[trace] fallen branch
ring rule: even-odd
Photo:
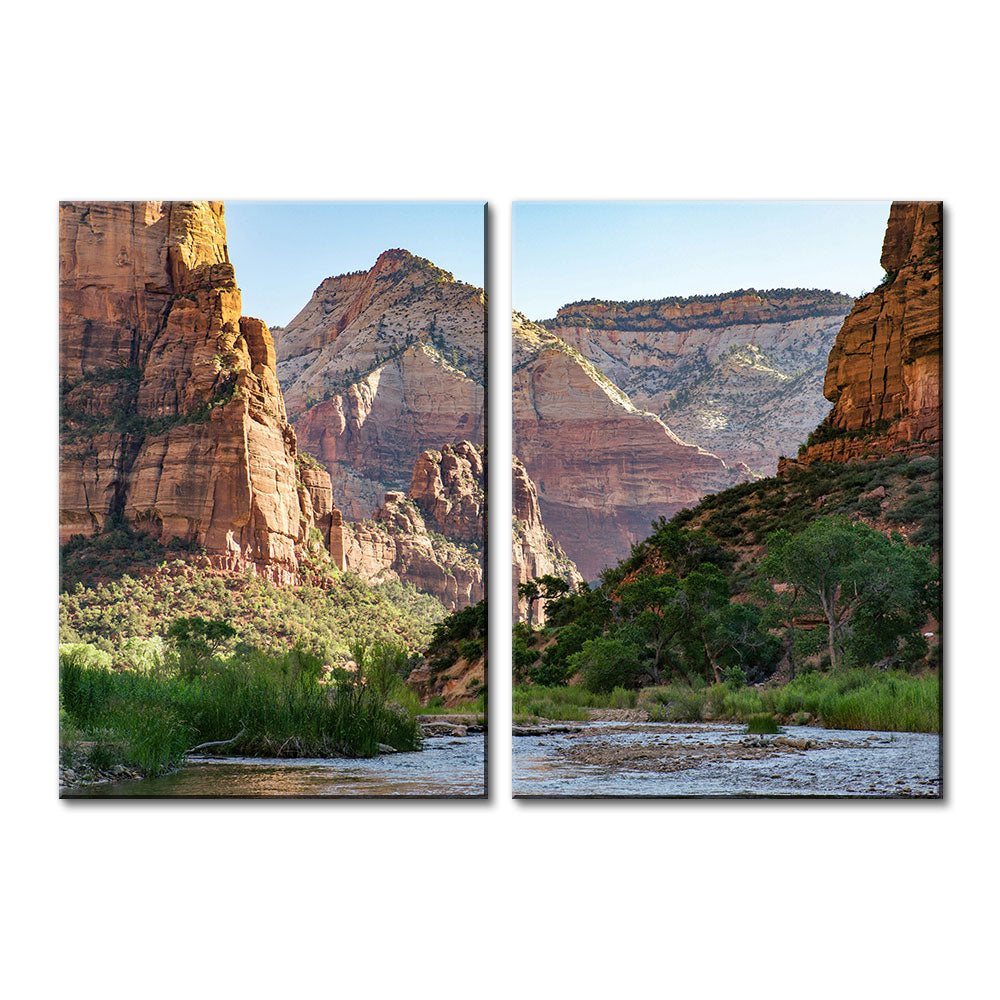
[[[241,738],[245,733],[245,727],[235,736],[225,740],[205,742],[185,751],[185,755],[191,754],[209,747],[221,746],[233,743]]]

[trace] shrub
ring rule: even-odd
[[[638,661],[638,647],[623,640],[603,637],[585,641],[581,651],[572,655],[568,662],[570,671],[582,673],[584,687],[591,692],[609,692],[615,688],[629,686],[641,668]]]
[[[736,666],[732,666],[726,668],[723,672],[723,682],[731,689],[735,690],[746,687],[747,683],[747,676],[744,670]]]
[[[773,716],[766,714],[752,715],[747,721],[747,732],[754,734],[772,734],[780,732],[779,727]]]

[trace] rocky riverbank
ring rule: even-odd
[[[749,734],[741,723],[623,723],[592,722],[577,724],[576,731],[540,732],[532,738],[514,740],[514,796],[651,796],[764,796],[941,797],[940,736],[928,733],[825,730],[812,726],[795,728],[794,733],[771,735]]]
[[[421,715],[416,717],[421,727],[422,735],[428,737],[448,736],[462,738],[473,735],[486,733],[486,722],[483,716],[472,714],[455,714]]]
[[[137,768],[131,768],[119,763],[97,764],[93,758],[93,743],[82,742],[60,749],[59,766],[59,784],[60,796],[65,791],[86,786],[107,784],[140,779],[144,776]]]
[[[60,749],[59,768],[59,787],[60,795],[91,786],[106,785],[140,780],[146,777],[140,769],[119,763],[95,763],[94,742],[81,741]],[[473,714],[456,714],[418,716],[423,738],[445,737],[464,738],[486,733],[485,717]],[[399,752],[386,745],[379,744],[379,756]]]
[[[771,737],[748,736],[736,742],[724,743],[694,740],[675,744],[666,742],[646,743],[629,742],[623,743],[614,742],[615,735],[624,734],[634,737],[639,734],[662,734],[662,728],[655,726],[630,725],[602,729],[601,737],[611,737],[612,741],[588,741],[559,748],[559,754],[566,759],[578,763],[638,771],[674,772],[723,761],[758,760],[774,756],[849,746],[844,740],[794,739],[783,736]],[[675,726],[670,729],[673,734],[695,734],[705,731],[701,726]]]

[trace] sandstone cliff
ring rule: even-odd
[[[486,497],[482,448],[465,441],[436,451],[426,451],[419,456],[413,470],[409,492],[389,491],[371,519],[344,524],[344,566],[372,583],[400,579],[437,598],[451,611],[476,603],[484,597],[484,561]]]
[[[717,295],[628,303],[595,301],[564,306],[545,326],[577,350],[627,393],[634,405],[657,413],[683,440],[702,446],[732,465],[742,461],[757,475],[773,475],[780,455],[791,454],[828,409],[821,393],[829,351],[853,300],[847,296],[818,290],[790,289],[759,291],[751,289]]]
[[[731,469],[716,455],[682,441],[654,414],[637,410],[627,395],[579,353],[552,333],[514,313],[513,407],[514,411],[514,449],[537,487],[539,505],[544,523],[587,579],[595,579],[601,569],[625,555],[633,542],[647,535],[652,521],[661,516],[669,516],[705,495],[738,482],[749,472],[745,468]]]
[[[517,590],[518,584],[549,574],[564,578],[574,590],[583,580],[576,566],[565,554],[543,523],[538,502],[537,489],[518,457],[512,456],[513,493],[512,558],[512,612],[514,622],[527,618],[527,601],[518,598]],[[536,604],[534,620],[538,625],[545,624],[545,601]]]
[[[937,451],[941,441],[942,273],[942,209],[938,202],[893,202],[890,212],[880,261],[886,273],[883,284],[857,302],[839,332],[829,358],[824,387],[825,397],[835,405],[825,421],[818,427],[799,456],[799,462],[850,460],[912,450]]]
[[[423,451],[453,440],[484,441],[485,301],[483,290],[455,281],[450,274],[403,250],[384,251],[370,270],[324,280],[302,311],[282,330],[277,349],[277,369],[289,413],[304,448],[317,455],[333,473],[335,501],[349,519],[369,518],[387,490],[406,490],[416,458]]]
[[[281,583],[297,582],[298,556],[312,529],[319,531],[328,550],[340,547],[338,520],[327,475],[316,469],[303,479],[296,473],[296,436],[288,424],[276,374],[274,344],[264,323],[240,315],[240,295],[227,251],[223,205],[219,202],[71,202],[60,206],[60,539],[97,533],[121,522],[166,542],[177,539],[203,546],[214,565],[235,570],[254,569]]]

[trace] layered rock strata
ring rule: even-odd
[[[345,567],[371,582],[398,580],[412,583],[415,587],[438,598],[450,611],[476,603],[484,597],[485,498],[482,449],[467,441],[435,451],[422,452],[415,464],[408,494],[389,490],[371,519],[343,525]]]
[[[514,342],[513,404],[514,416],[514,448],[536,486],[543,521],[585,578],[590,580],[627,553],[632,542],[647,536],[651,522],[697,502],[704,495],[730,486],[749,475],[745,467],[730,468],[716,455],[680,440],[656,415],[638,410],[624,392],[561,338],[515,313],[513,322]]]
[[[527,602],[518,597],[517,586],[544,575],[554,575],[566,580],[574,590],[583,580],[575,564],[565,554],[543,523],[538,502],[537,488],[528,475],[521,461],[514,455],[512,461],[513,494],[512,555],[512,613],[514,621],[525,620],[528,611]],[[534,621],[541,626],[545,621],[545,602],[541,601],[535,607]]]
[[[298,556],[316,522],[330,550],[340,545],[328,479],[317,473],[304,482],[296,474],[297,439],[287,420],[277,378],[273,342],[263,322],[240,315],[240,295],[226,245],[224,211],[221,202],[71,202],[60,205],[60,540],[76,534],[91,535],[123,523],[167,543],[174,539],[202,545],[215,566],[237,570],[253,569],[280,583],[297,582]]]
[[[757,475],[773,475],[779,456],[793,453],[803,438],[824,416],[828,406],[821,393],[829,350],[854,300],[847,296],[819,290],[781,289],[760,292],[754,289],[716,295],[632,303],[594,301],[563,306],[545,326],[588,359],[627,394],[635,406],[657,413],[683,440],[698,444],[732,465],[743,461]]]
[[[350,519],[369,518],[387,490],[406,490],[417,455],[446,441],[467,440],[481,445],[484,431],[485,297],[482,290],[460,282],[432,264],[403,250],[384,251],[370,270],[324,280],[302,311],[283,329],[277,346],[278,372],[289,413],[303,447],[319,457],[333,473],[335,502]]]
[[[915,450],[938,450],[941,441],[942,281],[942,205],[936,202],[893,202],[890,212],[880,261],[886,273],[883,284],[857,302],[839,332],[829,358],[823,394],[835,405],[799,456],[798,462],[845,461]]]

